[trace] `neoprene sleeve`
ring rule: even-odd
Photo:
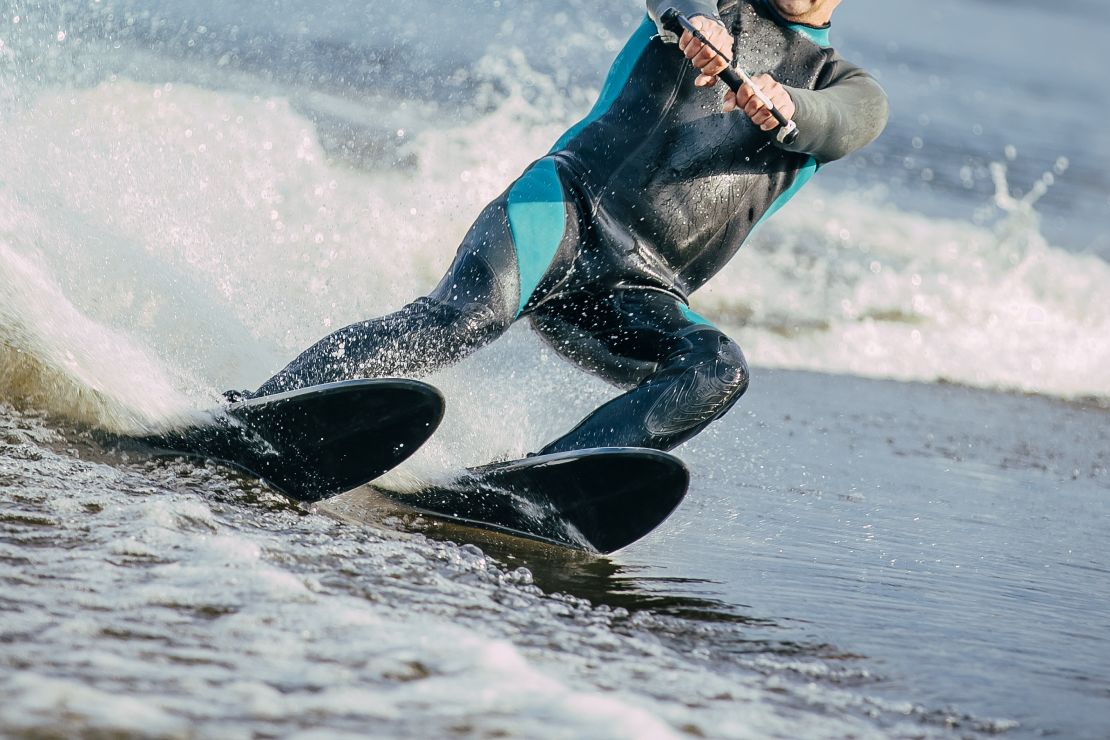
[[[886,94],[871,75],[835,55],[831,61],[835,66],[834,75],[824,88],[813,90],[786,87],[796,107],[793,119],[798,125],[799,135],[792,145],[779,144],[785,150],[810,154],[820,163],[826,163],[843,157],[865,146],[878,137],[885,127],[889,112]]]

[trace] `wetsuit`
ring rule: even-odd
[[[525,317],[558,353],[628,391],[602,406],[540,452],[603,446],[638,446],[669,449],[685,441],[728,410],[748,386],[748,369],[738,344],[688,308],[688,296],[727,263],[761,219],[771,215],[823,164],[869,143],[886,125],[886,98],[875,80],[828,48],[827,29],[789,24],[762,0],[648,0],[648,15],[616,59],[594,109],[481,213],[464,240],[451,267],[435,290],[393,314],[348,326],[319,341],[256,391],[263,395],[352,377],[419,376],[458,360],[502,334],[514,321]],[[655,23],[664,9],[674,6],[689,16],[705,15],[722,21],[735,38],[734,59],[751,74],[767,72],[787,87],[797,107],[798,139],[789,147],[775,143],[741,112],[721,113],[724,85],[695,88],[696,71]]]

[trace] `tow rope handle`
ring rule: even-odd
[[[785,117],[770,99],[751,79],[743,70],[733,66],[729,59],[708,40],[682,13],[672,7],[662,13],[660,20],[664,28],[680,36],[685,30],[729,64],[717,75],[733,92],[738,93],[743,84],[747,83],[753,90],[755,95],[771,113],[780,126],[774,136],[778,142],[790,145],[797,139],[798,129],[795,122]]]

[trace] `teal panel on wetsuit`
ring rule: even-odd
[[[694,324],[702,324],[715,328],[712,323],[693,310],[688,306],[684,304],[680,304],[679,307],[681,312],[685,318]]]
[[[772,18],[775,22],[784,27],[808,37],[811,41],[822,48],[826,48],[830,46],[830,38],[829,40],[830,27],[819,28],[798,23],[790,23],[783,18],[780,12],[766,1],[768,0],[763,0],[763,5],[769,12]]]
[[[565,233],[566,206],[562,186],[553,160],[543,159],[532,166],[511,188],[508,195],[508,217],[518,264],[520,292],[517,316],[522,312],[552,261]],[[635,66],[655,34],[656,28],[650,18],[646,18],[617,57],[607,76],[598,100],[587,116],[566,132],[552,148],[552,152],[561,149],[584,129],[607,112],[626,85]]]
[[[753,227],[753,231],[757,228],[766,220],[772,216],[796,194],[811,179],[818,169],[819,165],[813,157],[809,157],[805,165],[800,168],[791,186],[777,197],[768,209]]]
[[[809,38],[814,43],[822,48],[826,48],[830,46],[830,41],[829,36],[830,30],[828,27],[824,28],[816,28],[800,24],[789,24],[786,27]]]
[[[508,217],[516,254],[520,288],[517,317],[523,310],[555,256],[564,235],[566,215],[563,188],[553,160],[544,158],[534,165],[519,178],[509,191],[507,205]]]
[[[598,99],[586,117],[569,129],[556,143],[550,152],[554,152],[563,148],[586,127],[601,117],[613,104],[627,83],[636,64],[657,32],[656,24],[646,15],[643,21],[618,55],[609,71]]]

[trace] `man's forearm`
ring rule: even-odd
[[[798,138],[790,145],[779,145],[786,150],[810,154],[821,163],[837,160],[865,146],[878,137],[885,127],[888,116],[888,105],[885,93],[871,76],[861,70],[854,69],[832,85],[818,91],[786,87],[796,107],[793,119],[798,127]]]
[[[664,41],[671,43],[677,42],[678,36],[663,28],[660,23],[660,16],[668,9],[673,7],[688,18],[699,16],[704,16],[720,21],[716,0],[647,0],[647,9],[650,16],[655,22]]]

